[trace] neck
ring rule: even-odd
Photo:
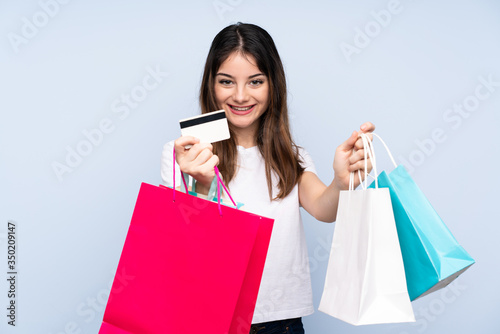
[[[243,128],[245,129],[237,128],[233,129],[233,131],[235,135],[236,144],[245,148],[249,148],[257,145],[257,139],[256,141],[257,131],[257,127],[249,128],[251,127],[247,128]]]

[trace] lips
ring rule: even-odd
[[[241,106],[237,106],[228,104],[230,108],[231,112],[237,115],[244,115],[248,114],[254,110],[255,105]]]

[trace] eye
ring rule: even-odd
[[[258,86],[262,84],[263,84],[264,81],[260,79],[255,79],[257,80],[253,80],[249,83],[253,86]]]
[[[222,85],[228,86],[228,85],[232,84],[232,81],[230,80],[225,79],[221,79],[220,81],[219,79],[219,83]]]

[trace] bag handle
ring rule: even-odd
[[[176,162],[175,155],[175,146],[173,149],[173,191],[173,200],[175,203],[175,195],[176,193],[175,188],[176,190],[175,183],[176,178],[175,175],[175,160]],[[185,190],[186,194],[188,194],[188,189],[184,176],[181,171],[181,176]]]
[[[219,210],[220,216],[222,216],[221,203],[221,195],[220,186],[221,184],[223,188],[226,193],[229,197],[234,206],[237,207],[237,205],[230,194],[228,190],[224,184],[221,178],[218,167],[216,166],[214,166],[215,173],[217,178],[217,199]]]
[[[376,176],[378,175],[375,151],[373,147],[373,143],[368,134],[362,133],[361,132],[361,137],[363,141],[364,153],[365,157],[364,161],[365,167],[365,180],[364,189],[368,189],[368,176],[370,176],[375,179],[375,188],[378,189],[378,180]],[[369,156],[371,160],[374,174],[375,174],[375,177],[374,177],[368,173],[367,166],[368,168],[367,156]]]
[[[372,142],[367,134],[361,133],[357,136],[362,139],[363,144],[364,156],[364,165],[365,179],[363,182],[361,175],[361,173],[358,169],[357,173],[362,189],[366,190],[368,185],[368,176],[369,176],[375,179],[375,188],[378,189],[378,181],[377,177],[374,177],[368,173],[368,165],[367,158],[369,157],[372,163],[373,170],[376,176],[377,175],[376,158],[375,153]],[[349,191],[354,191],[354,172],[351,172],[349,182]]]
[[[217,166],[214,166],[214,169],[217,181],[216,185],[217,187],[217,198],[219,213],[221,217],[222,215],[221,201],[221,197],[220,184],[222,186],[228,196],[235,207],[237,207],[237,205],[230,194],[228,190],[224,184],[221,178],[219,170]],[[175,146],[173,152],[173,200],[175,203],[175,195],[176,191],[175,186],[175,160],[176,162],[175,155]],[[186,181],[187,174],[186,174],[181,171],[181,177],[186,194],[190,194],[189,193]],[[213,184],[215,182],[212,182],[211,189]],[[194,180],[193,183],[194,185]]]
[[[378,134],[374,133],[372,133],[372,135],[378,138],[385,148],[395,168],[397,168],[397,165],[394,158],[385,142],[382,139]]]

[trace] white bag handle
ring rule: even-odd
[[[377,137],[384,146],[393,164],[396,169],[397,165],[394,158],[385,142],[384,142],[380,136],[375,133],[372,133],[373,136]]]
[[[378,181],[376,177],[374,177],[368,173],[368,167],[367,158],[369,157],[372,163],[373,170],[376,176],[377,175],[376,158],[372,143],[368,135],[364,133],[361,133],[357,136],[361,138],[363,142],[364,156],[364,164],[365,180],[363,181],[361,177],[361,173],[359,170],[357,171],[360,182],[360,184],[364,190],[368,188],[368,176],[369,176],[375,179],[375,188],[379,189],[378,188]],[[349,191],[354,191],[354,172],[350,173],[349,187]]]
[[[368,176],[372,177],[375,181],[375,188],[378,188],[377,170],[376,163],[375,150],[374,152],[373,144],[368,135],[369,134],[361,133],[357,136],[362,139],[363,143],[364,154],[365,164],[365,181],[362,180],[360,170],[357,171],[358,176],[362,189],[367,189],[368,183]],[[386,144],[383,140],[379,135],[375,133],[370,133],[374,136],[378,138],[385,148],[395,168],[397,168],[397,164],[391,152]],[[375,177],[367,173],[367,157],[369,156],[372,162],[373,169]],[[349,190],[353,190],[354,182],[354,172],[350,173]]]
[[[376,156],[375,153],[372,142],[370,138],[367,134],[363,133],[361,133],[360,137],[361,137],[363,141],[363,145],[365,153],[365,158],[364,162],[365,166],[365,181],[364,189],[368,189],[368,176],[369,176],[375,179],[375,186],[378,190],[378,181],[376,176],[378,175],[377,170]],[[374,177],[368,173],[367,169],[368,165],[367,160],[367,155],[366,151],[372,162],[373,172],[374,170],[375,177]]]

